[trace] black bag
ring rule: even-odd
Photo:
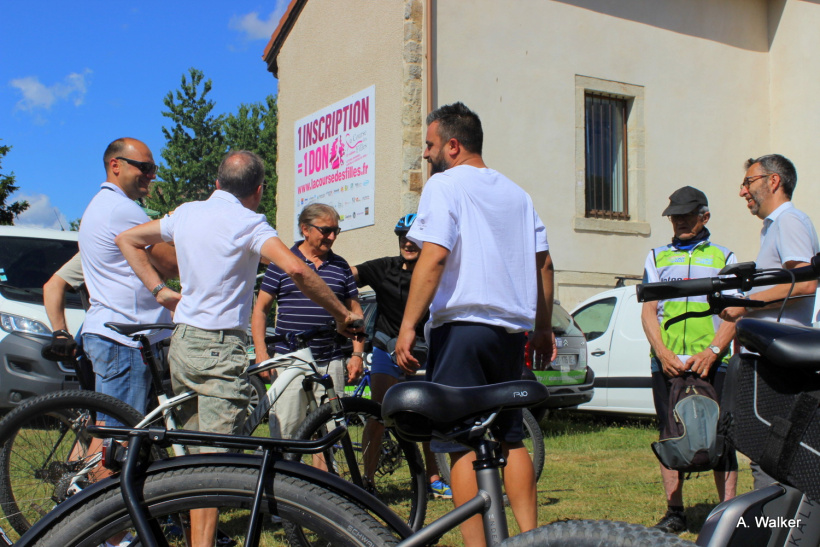
[[[666,420],[666,426],[660,441],[652,443],[652,449],[659,461],[667,468],[683,472],[697,472],[715,469],[723,453],[724,437],[718,430],[718,423],[720,416],[720,408],[717,401],[717,395],[712,385],[695,374],[686,374],[671,379],[668,409],[667,416],[658,418]]]
[[[799,489],[814,500],[820,500],[820,396],[820,375],[812,371],[776,366],[764,358],[753,354],[745,354],[730,361],[724,388],[723,410],[727,425],[727,440],[739,451],[758,463],[764,471],[775,479]]]

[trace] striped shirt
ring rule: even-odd
[[[315,326],[324,325],[333,319],[329,313],[302,293],[293,281],[282,269],[271,263],[266,272],[260,289],[272,295],[278,306],[275,334],[283,334],[289,332],[300,332]],[[306,259],[299,249],[300,241],[290,249],[297,257],[304,261],[319,275],[342,302],[358,296],[358,290],[351,270],[346,260],[330,251],[326,259],[317,269],[311,261]],[[334,334],[315,338],[309,343],[316,361],[339,359],[343,356],[341,347],[334,343]],[[275,351],[278,355],[294,351],[283,343],[277,343]]]

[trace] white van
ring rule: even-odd
[[[595,373],[594,396],[589,403],[579,406],[578,410],[631,414],[656,415],[651,388],[650,347],[642,327],[641,318],[642,303],[637,301],[635,286],[625,286],[606,291],[589,298],[574,309],[571,314],[584,333],[587,340],[588,365]]]
[[[17,406],[28,398],[63,389],[78,389],[79,385],[75,372],[70,366],[46,360],[41,357],[41,347],[51,340],[51,330],[43,303],[43,286],[53,274],[78,251],[77,232],[7,226],[0,226],[0,410]],[[66,317],[70,331],[75,335],[85,317],[79,294],[69,293],[66,304]]]

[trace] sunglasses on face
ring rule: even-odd
[[[318,226],[311,224],[309,224],[310,227],[314,228],[320,232],[325,237],[331,234],[338,235],[342,229],[338,227]]]
[[[151,162],[142,162],[123,157],[116,157],[115,159],[124,161],[133,166],[139,169],[144,175],[149,176],[153,175],[157,172],[158,166]]]

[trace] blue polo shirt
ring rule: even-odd
[[[260,290],[270,293],[277,302],[277,321],[275,331],[277,335],[289,332],[300,332],[315,326],[324,325],[334,318],[329,313],[302,293],[293,281],[281,268],[272,263],[268,266]],[[358,296],[358,290],[351,270],[346,260],[330,251],[326,259],[318,268],[299,251],[300,240],[290,249],[297,257],[306,262],[324,281],[342,302]],[[320,361],[343,358],[342,349],[333,343],[334,335],[316,337],[309,343],[315,359]],[[284,354],[293,351],[282,343],[277,343],[275,350],[275,354]]]

